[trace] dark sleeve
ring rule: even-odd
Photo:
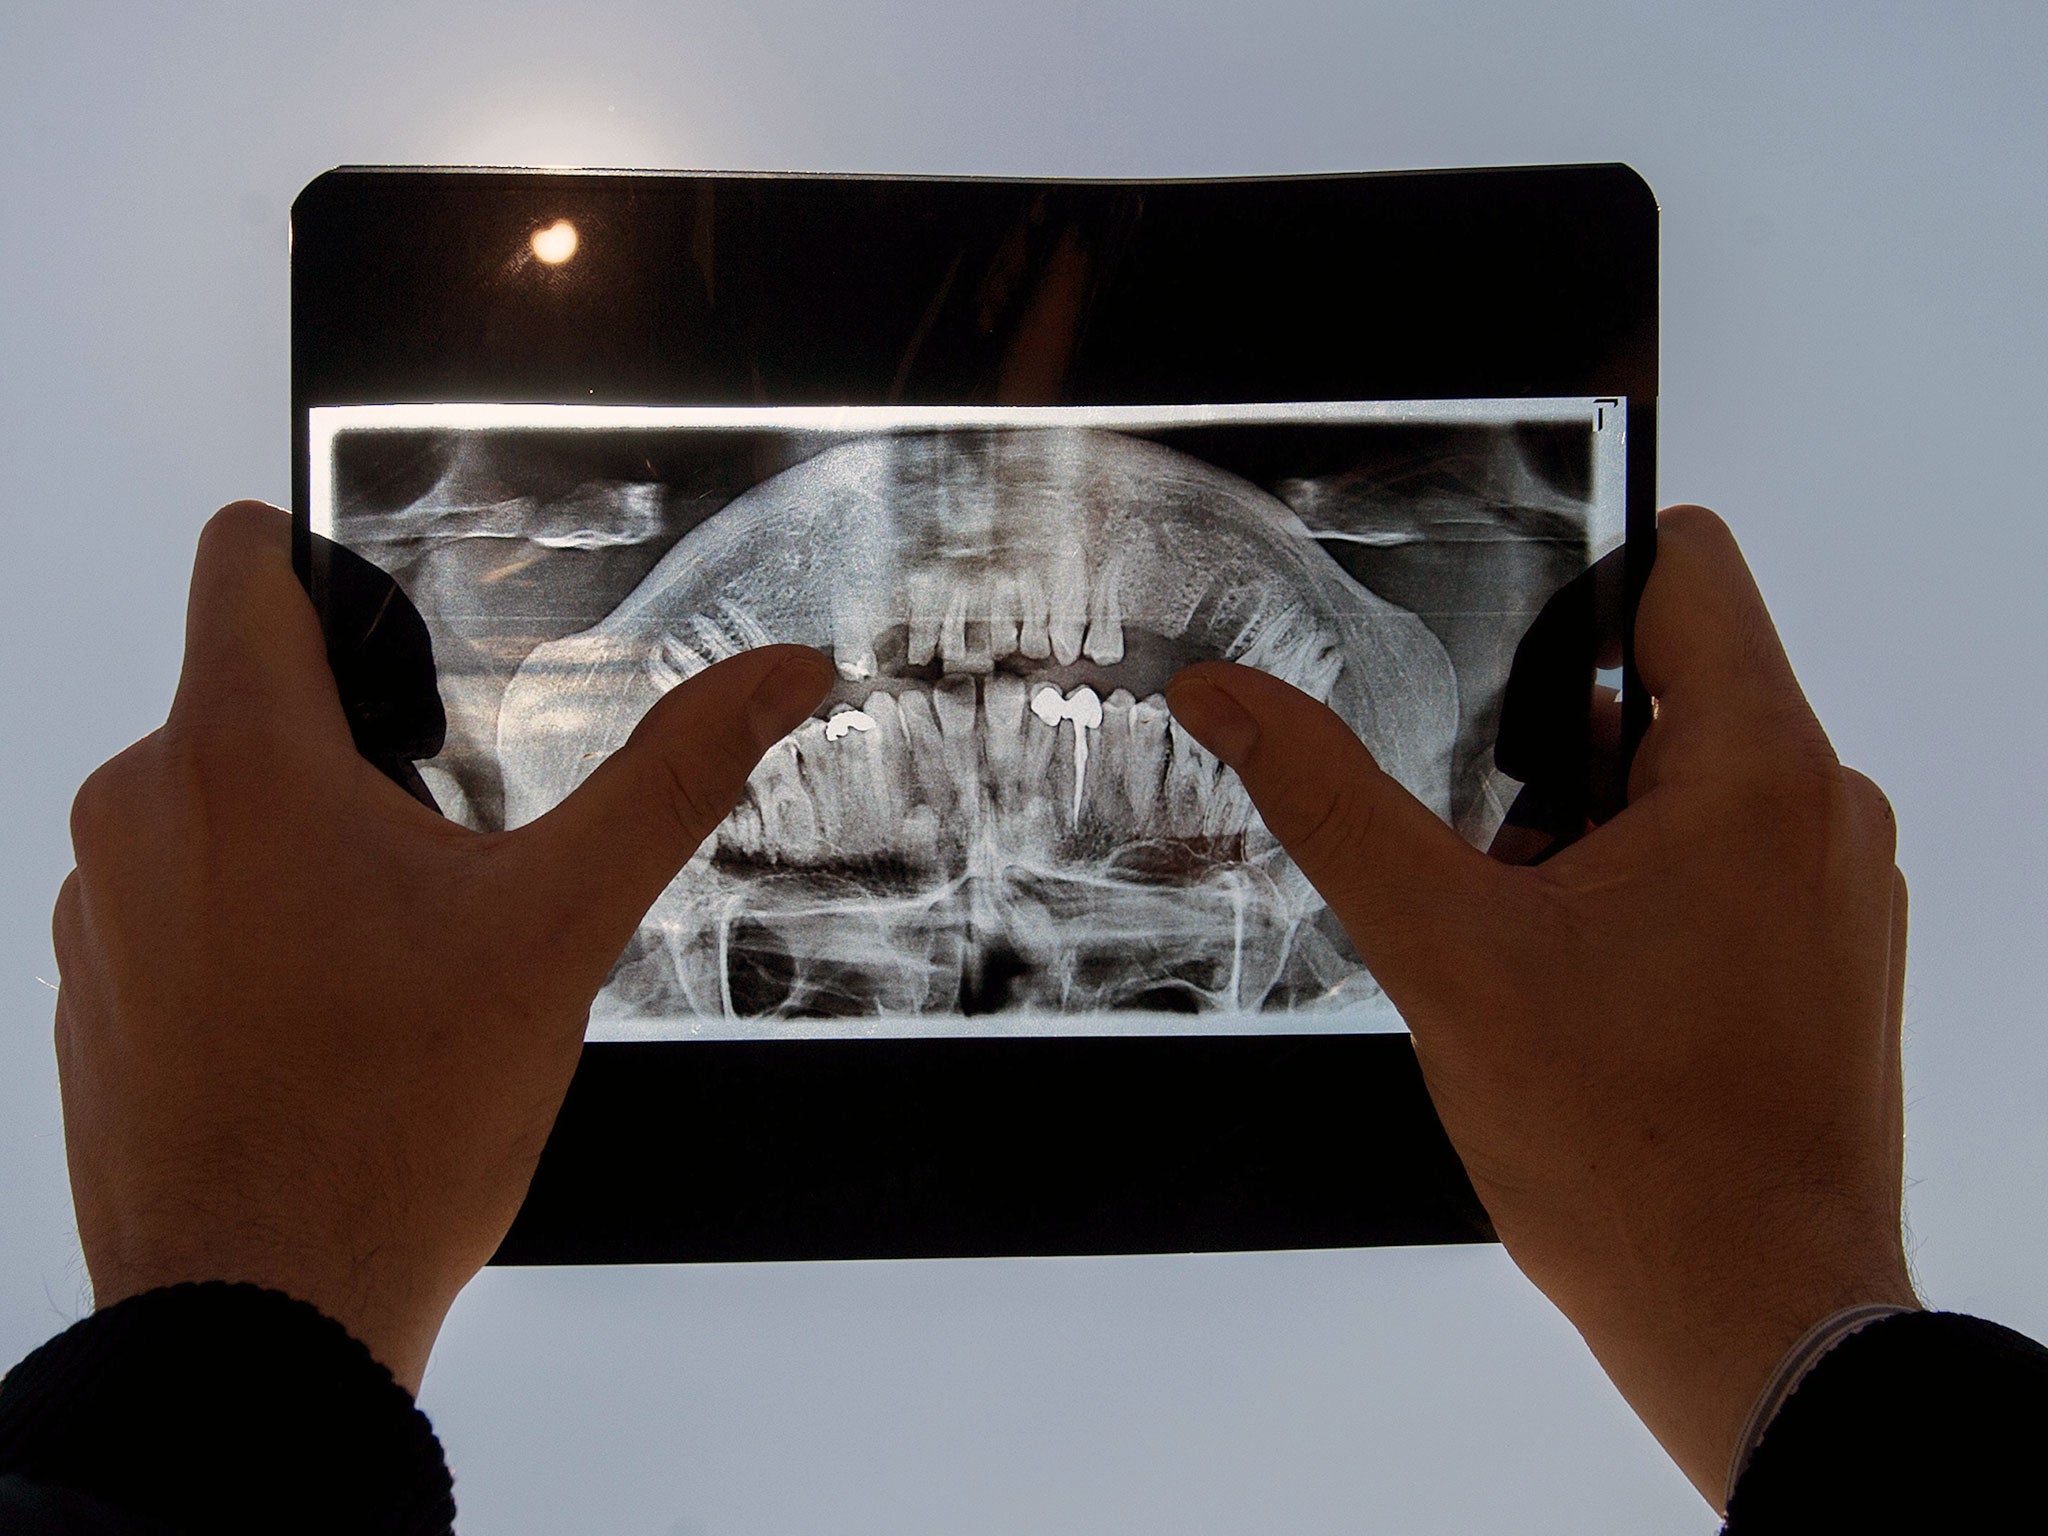
[[[0,1530],[129,1536],[188,1531],[231,1536],[244,1532],[373,1533],[381,1536],[440,1536],[453,1528],[452,1484],[438,1442],[410,1396],[342,1326],[303,1302],[253,1286],[212,1282],[151,1291],[95,1313],[29,1355],[0,1381]]]
[[[2039,1518],[2041,1468],[2048,1459],[2048,1350],[2022,1335],[1980,1319],[1950,1313],[1910,1312],[1869,1324],[1833,1348],[1812,1367],[1766,1428],[1729,1501],[1726,1536],[1773,1536],[1780,1532],[1968,1532],[2013,1529],[2014,1511],[2027,1510],[2025,1528]]]

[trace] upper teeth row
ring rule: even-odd
[[[964,576],[953,572],[914,572],[903,581],[896,613],[879,617],[903,623],[907,633],[906,662],[921,667],[937,658],[947,673],[989,673],[1001,659],[1013,655],[1071,665],[1082,655],[1103,666],[1121,662],[1125,653],[1124,621],[1120,594],[1121,568],[1116,560],[1105,561],[1091,582],[1083,560],[1073,557],[1048,570]],[[871,615],[868,623],[841,624],[834,655],[843,676],[857,681],[876,675],[873,639],[877,627]]]

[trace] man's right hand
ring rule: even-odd
[[[436,1332],[457,1293],[496,1250],[518,1211],[577,1064],[592,999],[651,903],[733,805],[763,751],[809,715],[832,680],[830,660],[803,646],[762,647],[711,666],[663,696],[624,744],[550,813],[511,832],[479,833],[444,819],[408,796],[357,753],[314,609],[291,569],[288,514],[247,502],[225,509],[208,524],[195,562],[184,669],[167,724],[92,774],[73,807],[77,869],[61,889],[52,926],[61,975],[55,1034],[74,1202],[97,1307],[182,1281],[237,1280],[281,1291],[327,1312],[416,1394]]]
[[[1636,659],[1657,711],[1634,762],[1627,810],[1542,866],[1510,868],[1471,849],[1385,773],[1337,715],[1273,677],[1218,662],[1181,672],[1167,692],[1180,723],[1237,770],[1268,826],[1322,893],[1406,1020],[1435,1106],[1509,1254],[1576,1325],[1612,1379],[1700,1491],[1718,1507],[1741,1422],[1785,1351],[1815,1322],[1847,1304],[1916,1304],[1903,1255],[1900,1021],[1907,907],[1890,807],[1872,782],[1841,766],[1805,699],[1733,537],[1710,511],[1680,506],[1660,517],[1658,556],[1636,620]]]

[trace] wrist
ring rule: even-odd
[[[1756,1181],[1727,1179],[1679,1207],[1636,1196],[1609,1203],[1597,1217],[1581,1207],[1568,1224],[1554,1215],[1534,1223],[1510,1201],[1496,1224],[1512,1258],[1576,1327],[1609,1378],[1709,1504],[1720,1507],[1744,1423],[1789,1352],[1817,1323],[1846,1308],[1869,1303],[1916,1309],[1894,1197],[1880,1186],[1862,1200],[1848,1196],[1839,1180],[1831,1197],[1758,1199]]]
[[[1789,1350],[1757,1398],[1740,1429],[1730,1461],[1724,1498],[1720,1507],[1725,1511],[1761,1438],[1781,1408],[1821,1359],[1831,1350],[1871,1324],[1918,1309],[1895,1302],[1861,1304],[1837,1310],[1810,1328]]]
[[[1919,1309],[1901,1252],[1857,1260],[1803,1266],[1779,1261],[1748,1274],[1723,1269],[1719,1282],[1665,1288],[1661,1305],[1650,1287],[1590,1308],[1565,1308],[1611,1379],[1699,1492],[1715,1509],[1722,1509],[1750,1420],[1789,1361],[1820,1327],[1854,1308]]]
[[[441,1297],[439,1288],[396,1284],[387,1267],[372,1279],[360,1265],[309,1263],[285,1253],[231,1250],[213,1246],[201,1251],[152,1250],[140,1259],[117,1260],[88,1250],[87,1259],[96,1310],[103,1311],[130,1299],[170,1287],[219,1283],[255,1287],[302,1302],[340,1325],[408,1393],[417,1398],[430,1352],[453,1296]]]

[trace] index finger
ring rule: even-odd
[[[1237,773],[1266,826],[1335,913],[1369,968],[1400,1007],[1420,997],[1473,930],[1475,913],[1497,907],[1499,867],[1467,844],[1431,810],[1380,768],[1365,745],[1337,713],[1278,678],[1243,666],[1218,662],[1192,665],[1168,683],[1167,700],[1180,724]]]
[[[171,712],[172,720],[227,714],[288,718],[297,730],[328,732],[349,739],[319,620],[291,565],[291,514],[263,503],[243,500],[220,509],[203,528],[194,562],[186,620],[184,660]]]

